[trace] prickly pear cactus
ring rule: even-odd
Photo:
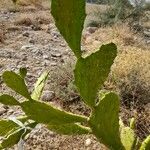
[[[118,96],[114,93],[110,92],[111,93],[105,93],[104,96],[99,98],[100,100],[93,110],[92,114],[89,121],[91,129],[92,129],[94,135],[103,143],[108,147],[115,150],[124,149],[122,144],[121,142],[119,128],[119,100]]]
[[[55,23],[60,32],[63,36],[66,41],[76,56],[79,58],[81,57],[81,38],[84,21],[86,16],[85,11],[85,0],[52,0],[51,3],[51,12],[55,20]]]
[[[125,127],[119,118],[119,98],[114,92],[99,92],[108,76],[117,53],[117,49],[116,45],[112,43],[101,46],[98,51],[86,57],[82,57],[81,44],[81,39],[85,16],[85,0],[51,0],[51,11],[55,21],[55,24],[77,58],[76,66],[74,70],[75,84],[83,100],[91,110],[91,113],[89,117],[70,113],[53,107],[46,103],[40,101],[41,96],[46,80],[48,76],[48,72],[44,72],[36,82],[33,92],[30,94],[25,81],[25,77],[27,73],[27,70],[23,68],[20,69],[18,74],[11,71],[7,71],[3,73],[3,80],[6,85],[24,98],[24,102],[16,100],[13,96],[5,94],[0,94],[0,103],[11,106],[19,106],[25,112],[25,116],[16,118],[0,119],[0,136],[4,137],[4,139],[0,144],[0,149],[4,149],[12,146],[18,143],[24,139],[38,123],[45,124],[49,130],[62,134],[70,135],[75,134],[81,135],[82,134],[92,134],[96,136],[99,141],[112,150],[150,150],[150,135],[145,139],[143,143],[140,143],[133,130],[134,128],[134,120],[131,120],[130,127]]]
[[[116,44],[111,43],[110,44],[104,45],[102,45],[100,49],[96,52],[85,58],[80,58],[77,60],[76,67],[74,71],[75,79],[75,83],[85,103],[91,108],[95,106],[96,102],[96,98],[98,91],[103,84],[106,79],[107,78],[110,71],[110,68],[113,63],[115,56],[116,58],[117,49],[115,45]]]
[[[150,134],[142,143],[140,149],[141,150],[150,150]]]

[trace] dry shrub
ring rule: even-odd
[[[134,46],[135,50],[137,48],[142,48],[143,50],[148,49],[148,46],[146,45],[144,40],[143,37],[140,36],[140,32],[139,34],[135,34],[130,28],[128,25],[129,24],[124,24],[121,22],[109,27],[103,27],[99,28],[96,32],[89,36],[88,34],[83,35],[84,43],[83,41],[84,46],[87,51],[91,52],[91,50],[95,50],[99,48],[100,45],[107,43],[112,42],[116,44],[118,48],[118,52],[120,53],[121,51],[133,49]]]
[[[49,15],[48,15],[44,12],[45,13],[41,13],[37,15],[31,14],[24,14],[26,13],[19,15],[21,16],[17,18],[14,23],[16,25],[17,25],[32,26],[30,25],[39,26],[41,24],[48,24],[52,21],[52,17]]]
[[[99,29],[94,33],[90,36],[86,37],[84,42],[85,46],[85,50],[86,48],[90,54],[91,53],[91,49],[98,49],[101,44],[110,43],[108,42],[113,42],[117,45],[118,49],[118,56],[115,62],[113,69],[113,73],[114,79],[117,84],[118,90],[119,88],[122,92],[122,96],[129,92],[136,99],[141,99],[141,101],[150,101],[147,96],[150,95],[149,91],[150,87],[150,54],[149,49],[148,47],[144,45],[144,43],[139,36],[133,33],[127,25],[128,24],[117,24],[111,27],[101,28]]]
[[[48,84],[49,88],[47,89],[54,91],[56,94],[56,99],[53,101],[58,103],[55,105],[58,105],[59,104],[64,110],[72,112],[77,114],[81,114],[84,115],[89,116],[90,112],[90,109],[85,105],[81,99],[81,98],[74,84],[73,71],[75,63],[75,59],[72,55],[72,57],[67,59],[69,60],[64,64],[60,66],[57,67],[59,68],[52,71],[51,72],[50,77],[50,81]]]
[[[86,19],[85,24],[86,27],[91,26],[96,26],[96,27],[101,25],[103,20],[102,21],[101,14],[102,14],[110,7],[106,5],[89,4],[87,4],[86,7],[86,11],[87,15]]]
[[[132,32],[130,28],[127,24],[117,23],[119,24],[115,24],[112,28],[113,37],[116,41],[117,42],[119,43],[117,44],[122,44],[124,46],[130,46],[128,45],[133,46],[135,44],[136,46],[137,42],[136,44],[137,40],[136,42],[137,38],[137,35],[133,32]]]
[[[150,52],[147,50],[135,49],[131,49],[125,50],[125,51],[119,54],[118,55],[114,64],[112,68],[111,79],[112,84],[114,85],[113,90],[116,90],[120,94],[122,105],[122,111],[121,109],[122,116],[125,122],[128,123],[129,118],[134,117],[136,120],[136,131],[138,136],[142,139],[146,137],[150,132],[149,125],[150,127],[150,112],[147,111],[148,108],[147,105],[150,104],[150,91],[149,93],[150,85]]]
[[[50,76],[51,83],[50,88],[55,91],[57,96],[59,96],[62,100],[66,101],[70,101],[76,94],[74,85],[73,84],[73,70],[74,66],[71,61],[68,62],[63,65],[59,66],[58,65],[58,69],[54,71],[53,70]]]
[[[12,1],[13,0],[0,0],[0,7],[1,9],[11,7],[9,6],[13,4]]]
[[[118,55],[112,68],[112,71],[108,80],[105,84],[104,88],[110,90],[116,91],[120,94],[122,105],[121,109],[121,113],[122,117],[127,125],[129,120],[133,116],[136,120],[136,131],[138,136],[142,139],[146,137],[150,132],[149,125],[150,127],[150,112],[146,111],[147,106],[146,105],[150,103],[150,91],[149,93],[150,85],[150,55],[149,46],[145,45],[143,39],[139,35],[132,32],[127,24],[121,24],[119,23],[111,27],[100,28],[96,32],[89,36],[84,37],[84,48],[87,49],[87,53],[92,53],[94,49],[97,50],[101,45],[106,43],[113,42],[117,45],[118,49]]]
[[[35,19],[39,22],[37,23],[44,24],[49,24],[52,20],[52,18],[49,12],[48,13],[47,15],[45,12],[41,12],[40,14],[36,15]]]
[[[150,133],[150,112],[147,111],[148,108],[150,111],[150,106],[147,105],[145,108],[146,109],[143,109],[139,114],[139,111],[137,111],[136,124],[136,132],[138,136],[142,139],[145,139]]]
[[[29,0],[31,4],[32,4],[38,7],[42,7],[42,0]]]
[[[113,77],[117,86],[121,93],[121,96],[128,100],[132,99],[139,100],[141,103],[150,102],[150,91],[149,93],[150,85],[150,52],[147,50],[144,51],[140,49],[129,49],[131,50],[127,50],[119,54],[117,58],[113,67],[113,72],[112,70]]]
[[[23,6],[27,6],[31,5],[35,6],[39,8],[42,8],[42,0],[19,0],[17,4]]]
[[[33,16],[28,14],[21,14],[20,17],[17,18],[14,23],[16,25],[22,25],[29,26],[35,24],[35,20]]]

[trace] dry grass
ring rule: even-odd
[[[50,0],[18,0],[17,5],[19,5],[19,8],[21,6],[25,7],[23,6],[32,6],[30,7],[34,6],[39,9],[47,8],[47,4],[48,6],[50,2],[48,1]],[[11,1],[13,0],[1,0],[0,3],[0,8],[5,9],[12,9],[14,6],[13,2]]]
[[[112,68],[112,76],[114,84],[115,90],[117,90],[120,94],[120,96],[122,100],[122,108],[123,116],[126,121],[133,116],[136,120],[137,126],[137,133],[140,137],[141,139],[146,137],[150,132],[149,125],[150,127],[150,113],[145,110],[150,108],[145,107],[145,104],[150,103],[150,91],[149,93],[150,85],[150,52],[147,50],[144,51],[140,49],[131,49],[125,51],[118,55],[118,56],[113,67]]]
[[[56,93],[57,96],[58,94],[60,98],[65,101],[70,101],[76,94],[75,95],[76,91],[75,88],[73,84],[73,72],[74,66],[72,60],[69,60],[69,62],[64,64],[65,65],[59,66],[58,65],[58,69],[53,72],[52,73],[50,76],[51,84],[49,88],[55,91]]]
[[[108,10],[109,6],[105,5],[88,4],[86,6],[86,11],[87,15],[85,23],[85,27],[90,26],[100,26],[101,22],[102,22],[101,17],[102,14]]]
[[[13,4],[11,0],[6,0],[2,1],[2,0],[0,2],[0,9],[10,9],[8,8],[12,7]]]
[[[112,73],[111,71],[110,77],[106,83],[104,88],[118,92],[121,98],[122,106],[121,113],[124,120],[128,125],[128,120],[132,117],[136,118],[137,124],[137,133],[141,139],[145,138],[150,132],[149,125],[150,127],[150,112],[146,111],[147,107],[146,104],[150,102],[150,91],[149,93],[150,85],[150,55],[149,46],[145,44],[143,38],[139,35],[134,33],[127,24],[119,23],[111,27],[100,28],[94,33],[90,36],[85,35],[84,40],[85,49],[87,49],[88,55],[99,48],[99,46],[106,43],[113,42],[117,44],[118,50],[118,55],[112,68]]]
[[[86,37],[84,42],[85,46],[88,51],[88,53],[91,53],[91,50],[98,49],[100,45],[106,43],[113,42],[117,44],[118,50],[118,56],[115,62],[115,64],[113,68],[113,75],[115,79],[115,81],[118,81],[119,88],[127,92],[127,89],[122,89],[125,88],[125,83],[130,86],[127,87],[130,92],[134,92],[136,86],[137,87],[138,87],[141,92],[143,101],[146,101],[148,95],[146,94],[150,94],[147,89],[150,89],[150,56],[149,47],[145,45],[144,41],[136,34],[133,33],[127,25],[117,24],[119,25],[116,25],[111,28],[109,27],[105,28],[101,28],[95,32],[92,36],[88,37]],[[122,81],[126,82],[124,83],[120,82]],[[122,87],[120,86],[123,85]],[[145,94],[145,99],[144,97]]]
[[[41,12],[41,13],[35,16],[35,20],[36,20],[41,24],[48,24],[52,22],[53,20],[53,19],[48,11],[48,14],[44,13],[46,12]]]
[[[99,48],[100,45],[111,42],[115,43],[118,47],[118,51],[119,53],[123,51],[133,49],[140,48],[144,50],[148,49],[148,45],[146,45],[143,39],[140,35],[134,33],[127,24],[124,24],[120,22],[120,23],[114,25],[110,27],[103,27],[99,28],[96,32],[89,36],[85,35],[83,35],[83,44],[85,45],[85,49],[90,52],[89,53],[93,52],[90,50],[95,50]]]
[[[127,50],[118,55],[118,56],[112,69],[112,73],[118,87],[122,90],[121,95],[126,95],[126,93],[134,93],[132,94],[137,100],[137,98],[143,102],[150,102],[150,91],[149,93],[150,85],[150,52],[147,50],[144,51],[140,49],[129,49],[131,50]]]
[[[37,15],[31,14],[33,13],[27,14],[29,13],[24,13],[20,14],[19,18],[18,16],[14,23],[16,25],[32,26],[31,25],[37,26],[41,24],[49,24],[52,20],[52,18],[49,14],[48,12],[48,16],[46,13],[42,12],[41,13]]]
[[[17,4],[21,6],[27,6],[32,5],[38,8],[43,8],[42,4],[42,0],[19,0]]]
[[[39,10],[39,9],[42,10],[50,10],[50,0],[19,0],[18,3],[19,6],[23,6],[34,7]]]
[[[20,14],[20,18],[19,16],[16,21],[13,23],[16,25],[22,25],[29,26],[35,24],[35,21],[33,16],[31,15],[26,14],[22,14],[21,16]]]
[[[87,4],[86,7],[86,11],[87,15],[98,13],[106,11],[109,7],[110,6],[104,5],[91,4]]]

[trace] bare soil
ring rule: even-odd
[[[49,70],[52,72],[57,71],[59,72],[60,67],[64,66],[70,59],[74,59],[72,53],[63,39],[57,30],[50,14],[50,10],[45,8],[38,8],[32,5],[33,6],[26,6],[22,7],[20,6],[18,11],[14,10],[14,8],[4,8],[0,10],[0,22],[1,26],[0,31],[3,32],[3,38],[0,44],[0,75],[6,70],[11,70],[17,72],[20,67],[26,67],[28,70],[27,79],[27,83],[31,91],[38,76],[45,70]],[[69,149],[76,150],[83,150],[88,149],[90,150],[101,149],[102,146],[97,142],[95,138],[89,135],[83,136],[62,136],[47,130],[44,126],[38,126],[29,136],[25,142],[25,149],[28,150],[34,149],[39,150],[39,149],[48,150],[48,149],[55,150],[65,150]],[[18,108],[11,108],[1,105],[0,106],[0,118],[6,118],[9,116],[19,116],[23,112]],[[9,91],[3,84],[1,79],[0,90],[3,93],[13,93],[16,97],[16,94]],[[89,145],[86,145],[86,141],[88,138],[91,141]],[[49,91],[49,85],[45,88]],[[16,145],[15,147],[10,149],[18,149]]]
[[[59,69],[64,67],[66,64],[76,61],[71,51],[56,28],[54,22],[50,13],[49,6],[47,6],[47,3],[43,3],[42,7],[38,5],[20,6],[16,9],[7,3],[7,8],[5,4],[0,4],[0,75],[6,70],[18,71],[19,68],[24,67],[28,69],[27,79],[27,83],[31,91],[36,80],[39,76],[44,70],[50,70],[52,74],[54,71],[59,73]],[[38,125],[32,132],[26,140],[24,146],[25,150],[30,150],[34,149],[39,150],[105,150],[106,148],[102,145],[97,142],[96,138],[90,135],[80,136],[69,136],[59,135],[48,130],[42,125]],[[59,95],[58,95],[49,102],[54,105],[79,114],[83,114],[88,115],[89,111],[82,102],[76,99],[76,94],[71,101],[66,102],[62,101]],[[89,53],[90,49],[94,47],[95,49],[99,45],[104,42],[104,38],[108,42],[114,40],[107,39],[104,37],[98,38],[100,30],[104,32],[105,30],[103,28],[97,31],[97,36],[94,28],[90,29],[89,28],[84,31],[83,45],[83,49]],[[15,107],[11,108],[1,105],[0,106],[0,118],[6,118],[11,115],[16,116],[23,114],[20,109]],[[15,94],[6,88],[0,77],[0,91],[3,93],[10,93],[16,96]],[[47,84],[45,90],[54,90],[50,85],[55,85],[53,80],[49,79]],[[61,80],[57,75],[55,80]],[[90,143],[87,144],[86,140],[90,140]],[[18,149],[16,145],[15,147],[10,149]],[[66,84],[65,81],[60,83]],[[72,72],[74,68],[70,68]],[[141,37],[138,38],[140,41]],[[93,41],[93,37],[95,38]],[[148,41],[146,40],[144,43]]]

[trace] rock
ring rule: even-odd
[[[41,99],[43,101],[52,101],[52,100],[55,96],[55,95],[54,91],[50,91],[46,90],[48,91],[44,91],[42,96]]]
[[[14,110],[13,109],[9,109],[8,112],[9,115],[14,113]]]
[[[146,43],[149,44],[150,44],[150,40],[147,40]]]
[[[29,37],[29,32],[25,31],[25,33],[24,31],[22,35],[26,37]]]
[[[51,56],[54,57],[61,57],[63,55],[59,53],[51,53]]]
[[[33,78],[34,76],[32,73],[28,72],[27,74],[27,78]]]
[[[44,40],[44,43],[48,44],[50,42],[48,40]]]
[[[11,18],[8,16],[3,17],[6,19],[7,19]]]
[[[27,68],[25,65],[21,64],[20,63],[17,67],[18,69],[23,68]]]
[[[65,47],[67,45],[65,43],[61,43],[60,46]]]
[[[55,27],[54,24],[49,24],[47,27],[46,32],[50,34],[51,34],[51,30]]]
[[[7,110],[5,108],[1,107],[0,110],[0,116],[4,114]]]
[[[22,61],[27,61],[27,56],[23,56]]]
[[[86,43],[89,43],[94,40],[93,39],[91,36],[87,36],[89,37],[86,37]]]
[[[148,31],[144,31],[144,36],[146,37],[150,37],[150,32]]]
[[[29,40],[29,43],[34,44],[35,42],[31,37]]]
[[[49,60],[45,60],[44,62],[44,66],[48,66],[50,62]]]
[[[88,27],[87,30],[90,34],[93,34],[97,29],[97,27]]]
[[[59,38],[55,35],[52,37],[56,40],[53,41],[57,42],[57,38]]]
[[[21,48],[21,50],[26,50],[33,47],[32,45],[23,45]]]
[[[57,61],[58,61],[57,57],[52,57],[52,61],[56,62]]]
[[[31,26],[32,30],[37,31],[41,30],[41,27],[37,25],[31,25],[30,28]]]
[[[49,65],[53,66],[57,66],[57,63],[54,62]]]
[[[65,63],[65,60],[64,59],[60,59],[61,64],[62,63]]]
[[[56,38],[60,36],[60,33],[58,31],[54,30],[51,31],[52,37],[53,35],[55,39]]]
[[[2,107],[7,110],[9,109],[9,106],[5,105]]]
[[[90,145],[91,145],[92,142],[91,139],[86,139],[85,144],[86,148],[87,147]]]
[[[100,45],[100,42],[96,40],[94,40],[93,43],[94,46],[96,46]]]
[[[82,52],[86,52],[86,50],[84,46],[81,46],[81,50]]]
[[[52,66],[57,66],[57,63],[54,62],[54,63],[49,64]]]
[[[13,11],[9,13],[11,14],[9,15],[12,15],[16,12]]]
[[[32,28],[29,26],[24,26],[23,25],[22,30],[24,30],[27,31],[25,30],[32,31]]]
[[[39,49],[38,47],[34,47],[33,49],[32,47],[32,51],[31,49],[32,53],[36,53],[38,55],[42,55],[43,54]]]
[[[43,59],[47,59],[48,61],[49,57],[49,56],[45,54],[43,55]]]
[[[19,31],[20,28],[17,26],[11,26],[7,28],[7,30],[12,32]]]
[[[51,32],[51,28],[49,27],[45,30],[47,31],[45,32],[50,34]]]
[[[37,60],[36,63],[37,64],[41,64],[41,62]]]
[[[150,114],[150,103],[149,103],[145,105],[145,112],[147,112],[147,114]]]

